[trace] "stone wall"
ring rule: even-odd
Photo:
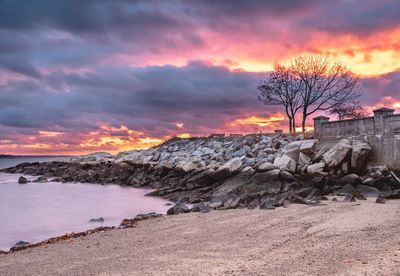
[[[337,140],[346,137],[357,137],[369,142],[373,149],[374,155],[371,161],[376,164],[384,164],[394,169],[400,169],[400,114],[394,114],[394,109],[381,108],[374,111],[374,116],[360,119],[334,121],[330,122],[328,117],[321,116],[314,118],[314,133],[316,137],[322,141],[328,141]]]

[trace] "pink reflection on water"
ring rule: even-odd
[[[159,198],[145,196],[149,190],[124,187],[117,185],[104,185],[73,183],[59,183],[55,182],[43,183],[30,183],[22,185],[17,184],[18,175],[0,173],[0,249],[6,250],[20,240],[31,242],[36,242],[67,233],[82,231],[100,226],[116,226],[125,218],[132,218],[141,213],[157,212],[164,213],[170,207],[165,204],[169,202]],[[104,223],[89,223],[90,218],[104,217]]]

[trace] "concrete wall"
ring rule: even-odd
[[[314,130],[316,138],[318,138],[323,141],[336,140],[346,137],[353,137],[367,141],[372,146],[374,155],[372,161],[374,164],[385,164],[393,169],[400,170],[400,114],[394,114],[394,110],[386,108],[382,108],[374,111],[374,116],[366,118],[349,120],[335,121],[329,122],[329,117],[320,116],[314,119]]]
[[[329,138],[333,138],[349,136],[358,135],[370,135],[374,134],[374,116],[369,118],[359,119],[328,122],[322,124],[320,133],[322,137]]]

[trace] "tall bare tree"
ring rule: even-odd
[[[284,106],[286,115],[287,115],[289,122],[289,129],[290,133],[296,132],[296,113],[302,108],[302,104],[300,96],[301,84],[300,79],[296,77],[290,69],[284,66],[277,66],[274,72],[271,73],[265,81],[262,81],[258,87],[260,94],[258,98],[262,102],[267,105],[280,105]]]
[[[302,111],[302,130],[306,131],[306,121],[308,117],[318,111],[324,111],[331,110],[336,107],[356,103],[361,95],[359,91],[357,91],[356,87],[359,78],[353,72],[346,68],[342,63],[328,55],[306,55],[296,58],[291,62],[290,69],[296,77],[301,79],[302,87],[301,91]]]

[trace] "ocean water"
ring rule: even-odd
[[[158,198],[145,196],[150,190],[132,188],[115,185],[105,185],[74,183],[59,183],[55,182],[19,184],[17,182],[20,175],[0,173],[0,250],[7,250],[17,242],[21,240],[33,243],[72,232],[77,232],[95,228],[101,226],[117,226],[125,218],[133,218],[140,213],[158,212],[165,213],[169,207],[167,205],[168,201]],[[105,222],[90,223],[89,219],[103,217]],[[32,180],[37,177],[25,176]]]
[[[54,156],[16,156],[14,157],[0,157],[0,169],[11,167],[15,166],[21,163],[28,162],[48,162],[58,160],[62,160],[66,158],[61,156],[60,157]]]

